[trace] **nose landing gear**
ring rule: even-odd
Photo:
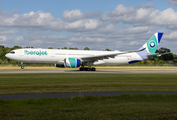
[[[21,64],[21,69],[24,69],[24,66],[22,61]]]

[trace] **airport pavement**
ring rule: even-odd
[[[0,99],[5,100],[16,100],[29,99],[33,99],[48,98],[65,98],[77,96],[87,96],[102,95],[114,95],[129,94],[177,94],[177,92],[163,91],[115,91],[113,92],[88,92],[72,93],[56,93],[40,94],[26,94],[10,95],[0,95]]]
[[[54,73],[177,73],[177,69],[98,69],[95,71],[87,71],[71,70],[0,70],[0,74],[39,74]]]

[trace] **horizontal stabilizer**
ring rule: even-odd
[[[164,53],[158,54],[160,53],[154,54],[147,54],[147,57],[150,58],[157,57],[168,54],[173,54],[169,52],[170,53]]]

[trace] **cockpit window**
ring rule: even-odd
[[[15,52],[13,51],[9,52],[12,54],[15,54]]]

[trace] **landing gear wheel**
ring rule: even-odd
[[[80,71],[84,71],[84,67],[83,69],[81,66]]]
[[[81,71],[96,71],[96,68],[92,67],[94,68],[90,68],[86,67],[85,68],[81,67],[78,69]]]
[[[96,71],[96,68],[91,68],[91,71]]]
[[[24,69],[24,65],[21,65],[21,69]]]
[[[21,64],[21,69],[24,69],[24,66],[22,61]]]
[[[83,68],[86,70],[84,71],[88,71],[88,68],[87,67]]]

